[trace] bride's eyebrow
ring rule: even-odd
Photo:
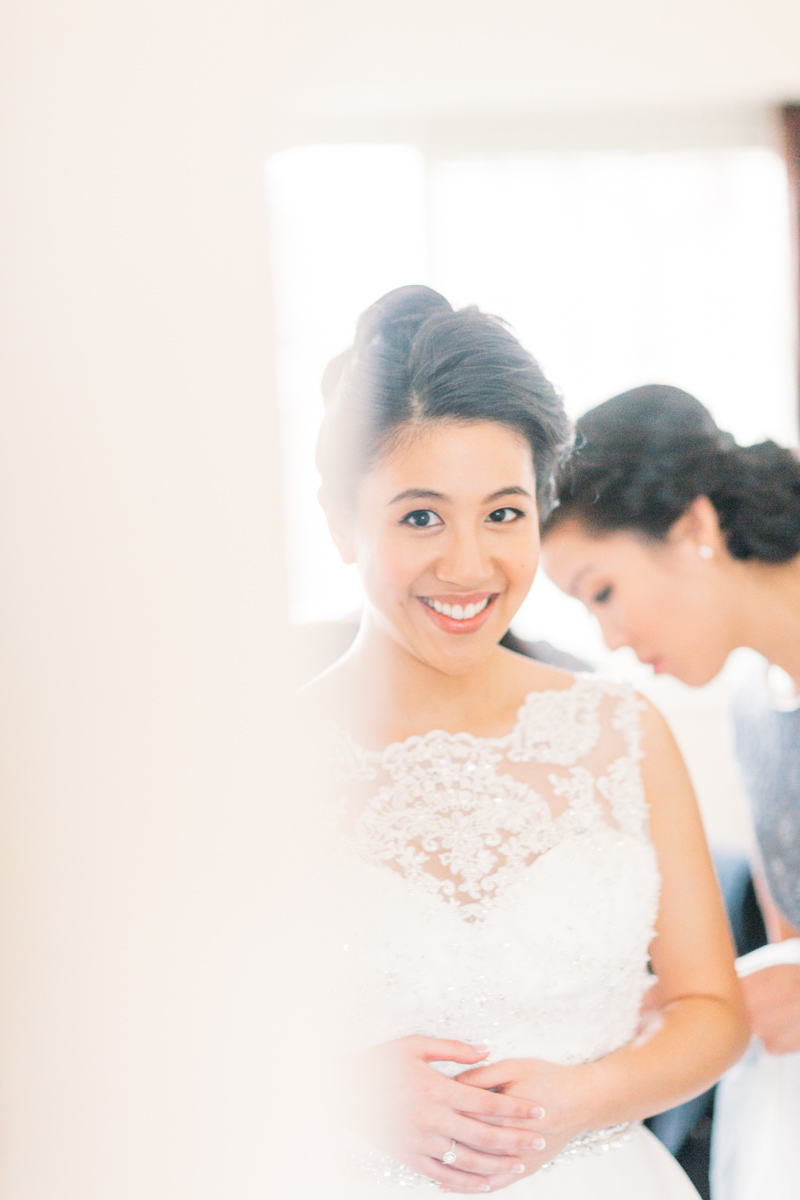
[[[516,485],[505,488],[493,493],[486,497],[484,503],[488,503],[507,496],[523,496],[532,500],[531,494],[524,488]]]
[[[409,488],[400,493],[389,501],[389,505],[408,500],[429,500],[450,502],[451,498],[445,494],[437,492],[431,489]],[[513,485],[492,493],[484,498],[483,503],[489,503],[508,496],[522,496],[532,500],[531,494],[524,487]]]
[[[441,493],[427,489],[422,489],[410,488],[396,495],[389,503],[390,505],[405,500],[413,500],[428,499],[444,501],[449,501],[449,497]]]

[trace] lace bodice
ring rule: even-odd
[[[640,773],[641,744],[640,703],[630,686],[582,675],[568,689],[529,694],[510,733],[497,739],[433,731],[377,751],[365,750],[337,726],[329,727],[333,788],[337,798],[338,875],[332,889],[338,914],[339,957],[350,1045],[354,1050],[414,1033],[491,1044],[491,1059],[527,1056],[568,1063],[592,1060],[629,1041],[636,1029],[642,996],[649,984],[648,951],[657,912],[659,875],[648,833],[647,808]]]
[[[569,837],[614,827],[639,839],[645,834],[646,812],[639,771],[640,745],[639,703],[631,689],[585,677],[565,690],[530,693],[520,710],[513,730],[503,738],[484,738],[436,731],[391,745],[381,752],[363,750],[342,730],[335,734],[335,760],[341,786],[343,821],[350,819],[352,844],[363,861],[400,872],[414,886],[456,908],[467,921],[485,917],[495,898],[519,880],[535,859]]]

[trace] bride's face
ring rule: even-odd
[[[381,458],[361,483],[355,512],[348,529],[337,539],[346,557],[358,562],[372,619],[414,657],[447,674],[462,674],[483,660],[502,637],[531,586],[537,566],[539,543],[534,471],[529,443],[503,425],[487,422],[469,424],[442,421],[411,431]]]

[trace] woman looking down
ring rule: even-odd
[[[545,526],[544,563],[552,579],[597,616],[608,646],[631,645],[641,660],[694,686],[710,682],[736,647],[758,650],[763,660],[739,686],[733,705],[734,743],[751,805],[760,855],[756,871],[770,939],[783,944],[753,955],[740,966],[752,1030],[770,1056],[787,1056],[782,1065],[750,1054],[725,1085],[715,1124],[715,1193],[722,1200],[767,1193],[776,1199],[799,1194],[800,1170],[795,1123],[800,1112],[800,940],[800,815],[800,463],[792,452],[770,441],[742,447],[719,428],[699,400],[677,388],[651,385],[622,394],[586,413],[577,424],[576,451],[559,475],[559,502]]]

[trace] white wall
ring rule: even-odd
[[[0,978],[0,1190],[5,1200],[126,1200],[266,1196],[281,1167],[267,1151],[269,1104],[276,1096],[274,1029],[263,972],[263,882],[275,872],[268,807],[286,794],[273,765],[274,690],[280,690],[283,586],[269,351],[268,265],[262,179],[264,100],[269,21],[261,6],[241,3],[77,4],[29,0],[8,6],[0,67],[4,90],[1,308],[0,581]]]
[[[305,120],[420,118],[469,114],[480,120],[491,114],[558,114],[598,110],[765,107],[800,96],[800,7],[791,0],[672,0],[663,4],[634,0],[478,0],[414,0],[376,5],[369,0],[341,0],[327,4],[314,0],[297,0],[282,10],[274,30],[276,54],[269,84],[278,121],[301,132]]]

